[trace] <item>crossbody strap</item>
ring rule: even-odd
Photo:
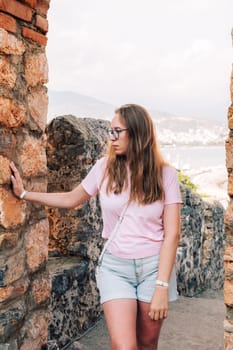
[[[116,235],[124,217],[126,211],[129,205],[129,202],[127,202],[125,206],[124,206],[118,219],[108,239],[104,245],[104,246],[98,260],[98,264],[100,267],[103,257],[103,256],[105,252],[109,245],[116,236]]]

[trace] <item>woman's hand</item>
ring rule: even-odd
[[[167,318],[168,312],[168,288],[161,286],[157,285],[151,301],[150,306],[149,316],[151,319],[152,320],[158,320],[162,319]]]
[[[10,167],[12,172],[11,179],[13,187],[13,193],[19,198],[21,197],[19,196],[23,193],[24,189],[23,183],[19,173],[16,167],[12,161],[10,164]]]

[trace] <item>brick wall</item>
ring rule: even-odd
[[[19,200],[11,194],[9,163],[12,159],[21,171],[26,188],[30,190],[46,191],[47,186],[46,173],[47,172],[45,146],[45,129],[48,99],[45,84],[48,80],[48,72],[45,48],[47,41],[46,33],[48,29],[46,15],[49,8],[49,0],[0,0],[0,345],[13,350],[39,350],[47,341],[48,320],[50,316],[47,310],[51,291],[50,282],[46,266],[48,254],[48,223],[44,209],[37,205],[33,205]]]
[[[229,202],[227,210],[225,217],[226,241],[226,246],[224,258],[225,275],[224,292],[224,299],[226,307],[226,318],[224,324],[224,349],[229,350],[233,349],[233,69],[232,71],[230,84],[231,104],[228,110],[228,118],[229,136],[226,142],[226,165],[228,173],[228,186]],[[233,36],[233,30],[232,32],[232,38]]]

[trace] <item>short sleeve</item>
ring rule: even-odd
[[[171,167],[167,166],[163,168],[163,180],[165,197],[164,204],[182,203],[182,201],[178,176],[177,170]]]
[[[102,158],[96,162],[87,175],[82,181],[81,184],[84,189],[90,196],[94,196],[98,193],[99,189],[103,174],[103,166],[105,162],[105,158]]]

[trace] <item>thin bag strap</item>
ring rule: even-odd
[[[119,217],[106,243],[105,243],[101,253],[98,260],[98,265],[100,265],[102,261],[103,257],[104,254],[109,245],[116,236],[118,230],[124,217],[126,211],[129,205],[129,202],[127,202],[127,203],[123,208]]]

